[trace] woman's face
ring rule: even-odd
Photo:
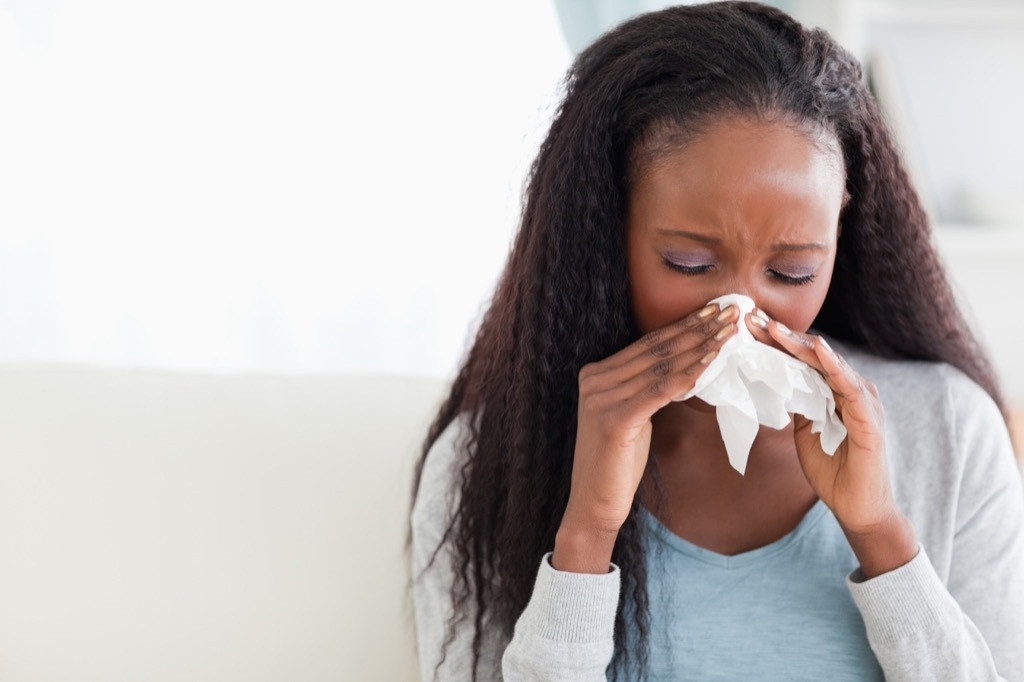
[[[835,259],[839,215],[846,183],[837,144],[831,139],[832,152],[785,123],[731,117],[711,126],[681,149],[656,160],[635,183],[629,198],[627,251],[631,294],[637,324],[642,334],[663,327],[699,309],[711,299],[729,293],[746,294],[771,317],[796,330],[805,332],[818,314],[827,293]]]

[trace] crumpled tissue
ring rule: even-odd
[[[736,305],[740,312],[738,332],[723,345],[718,354],[703,372],[692,389],[675,401],[696,397],[716,407],[717,418],[730,463],[740,474],[744,474],[751,447],[761,424],[780,430],[791,421],[790,413],[798,413],[812,421],[811,432],[819,434],[823,451],[832,456],[848,433],[836,412],[834,394],[819,372],[807,364],[780,350],[757,341],[747,327],[743,317],[755,307],[753,300],[741,294],[729,294],[710,301],[721,306]]]

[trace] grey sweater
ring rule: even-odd
[[[857,568],[846,577],[846,585],[864,621],[869,643],[888,680],[1024,680],[1024,501],[1021,480],[1004,422],[989,395],[959,371],[943,364],[883,360],[839,343],[833,344],[856,371],[877,385],[886,414],[886,441],[892,485],[897,502],[914,525],[921,548],[910,563],[867,581]],[[535,589],[508,642],[485,622],[479,679],[534,680],[604,680],[614,649],[613,628],[623,567],[610,565],[608,574],[592,575],[556,571],[545,557],[540,558]],[[450,548],[446,543],[429,569],[423,571],[441,540],[458,493],[456,471],[465,455],[455,447],[462,423],[457,419],[441,436],[428,455],[412,517],[413,597],[422,680],[433,680],[452,607],[449,593],[453,579]],[[471,679],[474,611],[461,621],[439,672],[439,680]]]

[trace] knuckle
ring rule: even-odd
[[[597,389],[598,380],[596,374],[588,373],[585,375],[581,372],[579,379],[579,392],[581,396],[588,395],[595,392]]]
[[[588,421],[592,421],[597,414],[597,412],[594,408],[594,404],[592,400],[586,396],[581,396],[579,402],[577,414],[577,418],[578,422]]]
[[[654,330],[641,337],[640,341],[645,347],[649,349],[656,345],[660,340],[661,333],[660,330]]]
[[[667,382],[664,377],[656,377],[648,386],[647,390],[650,395],[655,396],[661,396],[667,388]]]
[[[671,360],[664,359],[666,360],[661,360],[651,367],[651,371],[657,376],[664,376],[669,374],[672,368],[672,364]]]
[[[587,413],[592,412],[595,405],[594,395],[581,391],[579,398],[579,413]]]
[[[656,357],[666,357],[671,353],[672,345],[670,341],[666,340],[667,341],[661,341],[650,347],[650,353]]]
[[[578,377],[580,382],[581,382],[590,377],[596,372],[595,367],[592,363],[590,364],[586,364],[581,367],[578,373]]]
[[[579,408],[580,412],[584,412],[591,415],[596,415],[604,411],[604,402],[602,399],[603,394],[595,392],[590,394],[581,394],[579,401]]]
[[[684,319],[682,327],[686,330],[697,328],[702,328],[706,324],[703,319],[696,315],[691,315]]]

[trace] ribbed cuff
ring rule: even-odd
[[[850,593],[864,620],[870,642],[891,643],[932,628],[936,624],[958,616],[959,608],[936,573],[923,547],[919,544],[919,552],[910,562],[893,570],[870,579],[865,579],[860,567],[849,573],[846,582]]]
[[[524,614],[529,620],[530,628],[536,636],[555,641],[581,643],[599,642],[612,639],[614,635],[614,622],[618,604],[621,574],[618,566],[611,563],[609,573],[599,575],[559,571],[551,566],[550,559],[552,552],[548,552],[542,559],[531,599]]]

